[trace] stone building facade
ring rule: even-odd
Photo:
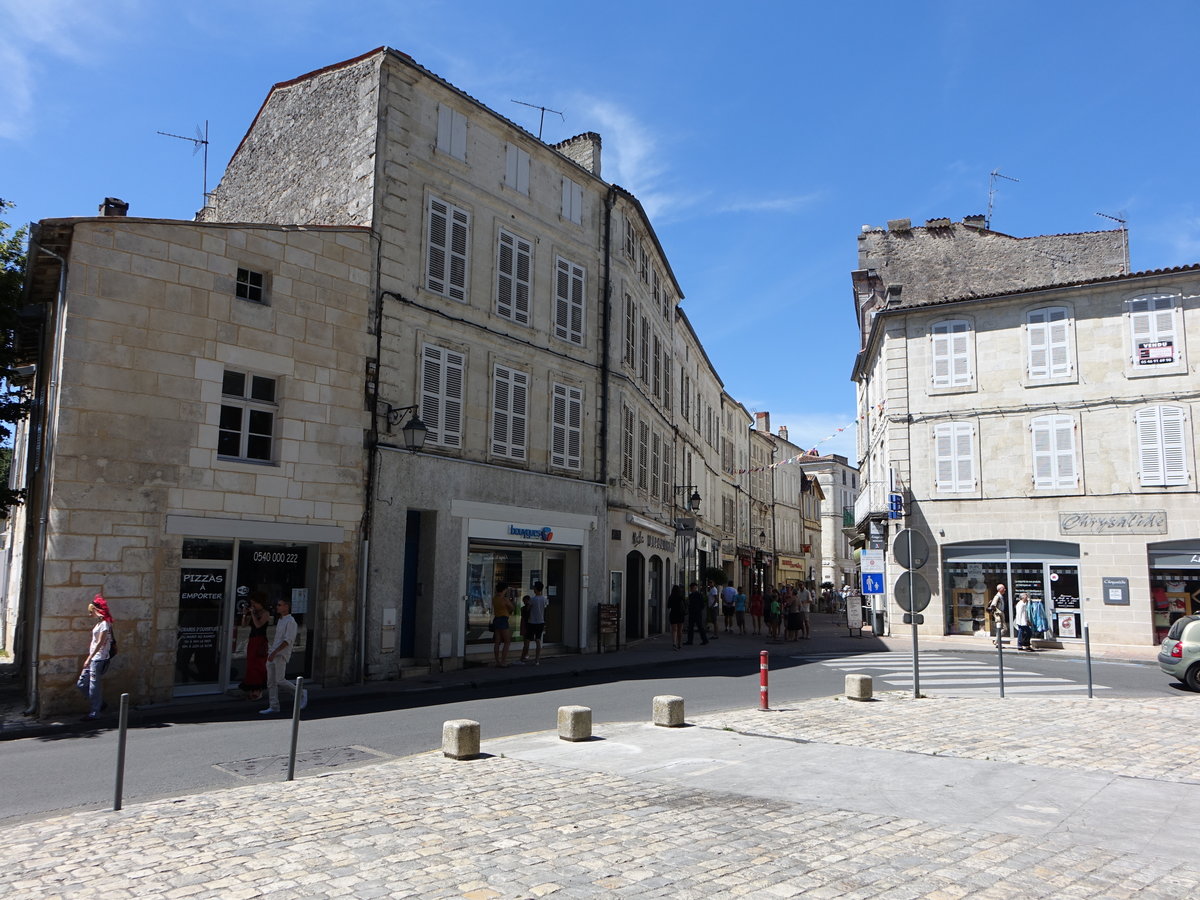
[[[854,507],[858,492],[858,469],[843,456],[836,454],[828,454],[820,456],[807,455],[799,462],[803,471],[820,482],[824,499],[822,507],[821,550],[819,583],[831,583],[839,589],[845,586],[857,586],[856,566],[851,546]]]
[[[1200,516],[1196,513],[1195,434],[1191,411],[1197,396],[1197,377],[1188,351],[1195,343],[1198,267],[1123,274],[1123,232],[1081,236],[1077,254],[1063,235],[1056,255],[1081,263],[1091,256],[1094,274],[1061,284],[1026,285],[981,296],[948,297],[927,286],[911,291],[901,283],[899,304],[867,298],[863,349],[854,372],[859,389],[865,488],[857,513],[864,532],[885,520],[889,489],[903,496],[906,516],[896,523],[923,533],[933,550],[925,573],[934,595],[923,627],[928,633],[987,634],[983,608],[998,583],[1008,584],[1010,598],[1026,592],[1043,603],[1054,640],[1079,640],[1085,624],[1098,642],[1150,645],[1162,639],[1172,615],[1194,611],[1200,601]],[[889,593],[900,568],[889,554],[887,583]],[[1030,267],[1044,265],[1038,252]],[[869,281],[858,271],[856,286]]]
[[[21,351],[37,371],[31,384],[35,412],[17,434],[14,469],[30,496],[8,521],[13,553],[6,598],[19,604],[20,639],[33,705],[48,714],[79,703],[73,685],[88,646],[88,604],[96,592],[104,593],[114,614],[121,657],[107,680],[143,703],[236,685],[245,671],[245,637],[237,606],[257,590],[289,598],[303,627],[289,671],[335,683],[352,677],[364,455],[361,438],[370,418],[364,407],[362,369],[371,348],[368,332],[374,251],[367,229],[206,224],[109,217],[45,220],[35,227],[30,249],[29,302],[42,313],[39,341],[27,330]]]

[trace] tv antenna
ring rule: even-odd
[[[544,106],[536,105],[513,99],[511,102],[526,106],[530,108],[539,110],[541,114],[540,116],[539,125],[538,139],[541,140],[545,114],[547,112],[558,114],[565,122],[565,116],[562,112],[548,108]]]
[[[1129,274],[1130,269],[1129,264],[1128,235],[1128,222],[1126,210],[1118,210],[1119,215],[1111,215],[1099,212],[1096,213],[1097,216],[1116,222],[1120,225],[1120,230],[1124,233],[1123,250],[1123,254],[1124,274]]]
[[[990,225],[994,204],[994,199],[996,191],[996,181],[998,178],[1007,180],[1015,183],[1019,183],[1019,179],[1014,178],[1001,174],[998,169],[995,169],[990,173],[989,180],[988,204],[985,225],[990,231]]]
[[[161,135],[192,142],[194,145],[193,156],[203,148],[203,160],[202,177],[203,181],[202,206],[207,204],[208,197],[207,184],[207,160],[209,140],[208,135],[209,121],[205,120],[203,132],[198,124],[195,128],[196,136],[190,137],[159,131],[155,132]]]

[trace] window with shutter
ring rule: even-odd
[[[582,224],[583,196],[582,187],[565,176],[562,181],[562,204],[561,213],[563,217],[576,224]]]
[[[625,255],[631,259],[634,259],[636,254],[636,233],[632,222],[627,215],[624,219],[625,232],[624,237],[624,249]]]
[[[671,369],[672,361],[670,354],[664,354],[662,366],[663,387],[662,392],[662,402],[665,410],[670,413],[672,406],[671,395],[672,385],[671,387],[672,371]]]
[[[640,331],[639,352],[640,350],[639,369],[640,377],[643,383],[649,384],[650,357],[649,340],[649,319],[643,314],[640,319],[641,326]]]
[[[442,152],[462,161],[466,161],[466,142],[467,120],[464,115],[446,104],[439,104],[438,113],[438,124],[437,149]]]
[[[651,448],[649,470],[650,480],[649,491],[652,497],[658,497],[660,493],[661,441],[660,435],[656,432],[651,435]]]
[[[632,485],[634,477],[634,441],[635,419],[633,411],[626,407],[623,412],[622,459],[622,478]]]
[[[1065,415],[1049,415],[1035,418],[1030,423],[1032,446],[1033,484],[1036,489],[1074,488],[1078,485],[1075,433],[1075,423],[1072,417]]]
[[[636,354],[636,324],[637,320],[636,307],[630,295],[625,293],[625,345],[624,361],[631,369],[635,366]]]
[[[1140,370],[1150,372],[1157,366],[1171,366],[1180,361],[1180,350],[1176,327],[1175,297],[1170,295],[1158,295],[1138,298],[1128,301],[1127,306],[1129,316],[1133,365]]]
[[[1177,406],[1154,406],[1139,410],[1135,416],[1135,429],[1138,448],[1139,470],[1139,481],[1142,486],[1158,486],[1188,484],[1190,477],[1187,462],[1186,423],[1186,408]]]
[[[673,452],[672,443],[668,438],[664,438],[662,454],[662,501],[668,503],[672,502],[673,494],[673,482],[672,478],[673,464]]]
[[[428,290],[460,301],[467,300],[467,254],[470,217],[468,212],[431,195],[428,204],[428,236],[426,286]]]
[[[661,390],[661,366],[662,362],[661,343],[659,336],[655,334],[652,339],[653,344],[652,367],[652,395],[656,398],[660,396]]]
[[[648,490],[648,458],[649,430],[648,425],[644,420],[638,423],[639,430],[638,437],[638,472],[637,487],[642,490]]]
[[[530,319],[531,271],[531,243],[505,230],[499,230],[497,251],[497,314],[520,324],[529,324]]]
[[[931,380],[934,387],[964,387],[974,384],[971,332],[971,324],[964,320],[948,320],[933,324],[931,331],[931,361],[932,365]]]
[[[525,460],[527,452],[527,427],[528,377],[527,373],[498,364],[494,366],[493,383],[492,426],[492,455],[514,460]]]
[[[530,158],[529,154],[514,144],[508,144],[506,150],[506,168],[505,183],[507,187],[525,195],[529,195],[529,172]]]
[[[584,267],[559,257],[556,262],[555,314],[554,331],[556,337],[576,345],[582,345],[584,340],[584,328],[586,273]]]
[[[566,385],[554,383],[552,395],[551,466],[578,471],[582,468],[581,452],[583,389]]]
[[[433,344],[424,344],[422,351],[421,397],[420,409],[423,421],[428,430],[426,442],[445,447],[457,448],[462,446],[462,421],[465,355]]]
[[[1070,376],[1073,370],[1073,355],[1071,347],[1071,319],[1069,310],[1063,306],[1030,311],[1027,317],[1028,375],[1031,380],[1058,378]]]
[[[947,493],[967,492],[975,490],[975,429],[972,423],[955,422],[936,425],[934,429],[935,459],[935,478],[937,491]]]

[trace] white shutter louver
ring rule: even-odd
[[[496,364],[493,379],[493,399],[492,454],[514,460],[524,460],[526,456],[528,377],[526,373]]]
[[[1028,364],[1028,375],[1030,379],[1058,378],[1070,375],[1072,371],[1070,344],[1070,317],[1067,308],[1057,307],[1031,311],[1027,317]]]
[[[1075,442],[1075,422],[1069,415],[1040,416],[1030,422],[1033,463],[1033,484],[1036,489],[1073,488],[1078,484]]]
[[[579,345],[583,344],[585,280],[586,270],[581,266],[559,257],[556,262],[555,337]],[[631,301],[627,296],[627,310],[631,308]]]
[[[974,426],[969,423],[956,422],[937,425],[934,429],[935,481],[938,492],[954,493],[971,491],[975,489],[974,460]]]
[[[1140,484],[1144,486],[1158,486],[1187,484],[1190,478],[1187,464],[1186,413],[1184,407],[1170,406],[1156,406],[1139,410],[1134,418],[1138,449]]]
[[[582,400],[582,389],[555,383],[552,395],[551,463],[555,467],[577,470],[581,470]]]
[[[466,261],[469,236],[469,213],[435,197],[430,196],[428,210],[428,236],[426,286],[430,291],[461,301],[466,301]]]
[[[528,195],[529,191],[529,170],[530,158],[528,153],[513,144],[508,144],[506,151],[506,167],[505,182],[508,187],[523,194]]]
[[[971,325],[963,319],[936,323],[931,330],[931,382],[936,387],[958,387],[971,385],[974,380],[971,347]]]
[[[531,271],[531,256],[532,248],[529,242],[501,229],[499,234],[497,253],[497,314],[521,324],[529,324],[530,319]]]
[[[462,354],[433,345],[425,344],[422,353],[421,400],[420,411],[428,431],[428,438],[433,444],[449,447],[460,447],[462,439],[462,410],[465,358]]]

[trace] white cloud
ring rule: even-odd
[[[47,66],[62,62],[85,63],[99,57],[98,48],[114,37],[116,30],[114,19],[120,19],[137,4],[136,0],[106,4],[77,0],[0,0],[0,20],[6,24],[0,31],[0,131],[0,139],[17,139],[33,131],[37,96],[38,73]]]
[[[857,465],[856,434],[856,417],[852,407],[842,412],[791,412],[784,410],[770,410],[770,416],[772,433],[778,435],[780,426],[786,427],[788,431],[788,440],[805,451],[815,448],[820,455],[837,454],[846,457],[851,465]],[[747,408],[752,411],[756,408],[747,402]]]
[[[823,199],[823,192],[819,191],[806,194],[759,199],[748,198],[729,202],[716,208],[715,212],[724,213],[754,212],[771,213],[787,213],[798,212],[811,206]]]

